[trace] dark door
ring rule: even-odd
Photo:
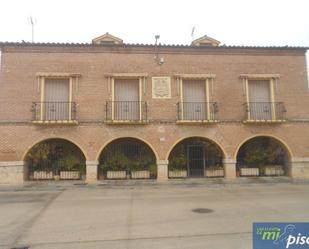
[[[188,159],[187,162],[188,176],[191,177],[200,177],[204,176],[205,161],[204,158],[204,147],[201,145],[189,145],[187,148]]]

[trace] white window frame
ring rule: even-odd
[[[206,109],[207,107],[207,113],[206,120],[201,120],[204,121],[216,121],[210,119],[210,84],[212,83],[216,76],[215,74],[176,74],[175,77],[178,82],[180,95],[181,109],[181,122],[187,121],[192,122],[192,120],[184,120],[184,116],[183,109],[184,111],[183,100],[183,81],[186,80],[204,80],[205,82],[205,86],[206,100],[205,100],[207,104]],[[194,121],[197,122],[199,121]]]
[[[280,78],[280,74],[241,74],[240,76],[243,81],[245,90],[246,102],[248,106],[250,102],[249,89],[249,82],[250,80],[265,81],[269,81],[270,99],[272,106],[271,120],[273,121],[277,120],[276,116],[276,112],[275,107],[276,109],[275,102],[275,82]],[[254,121],[256,120],[251,120],[250,113],[249,111],[247,114],[247,121]]]
[[[40,122],[45,122],[44,115],[44,111],[45,91],[45,80],[48,79],[68,79],[69,81],[69,119],[67,120],[60,120],[63,121],[73,121],[72,118],[72,109],[73,93],[72,95],[73,89],[73,80],[75,79],[77,80],[82,75],[78,74],[60,73],[37,73],[36,75],[38,79],[38,87],[40,90],[40,99],[41,103],[40,114]]]
[[[115,102],[115,81],[118,79],[138,80],[139,82],[139,118],[139,122],[143,121],[142,110],[142,106],[143,96],[145,93],[146,88],[145,90],[146,79],[148,75],[144,73],[135,74],[127,73],[108,73],[110,74],[105,74],[105,77],[107,77],[109,82],[108,81],[108,85],[111,84],[111,99],[112,105],[111,110],[112,112],[111,121],[116,123],[117,122],[128,122],[128,120],[119,120],[115,119],[114,100]],[[135,121],[131,121],[129,122],[133,122]]]

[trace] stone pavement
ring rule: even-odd
[[[111,181],[85,185],[79,182],[30,183],[24,186],[0,186],[0,248],[11,248],[25,246],[37,249],[77,249],[81,248],[136,249],[169,249],[176,248],[184,249],[225,248],[246,249],[251,248],[251,239],[252,221],[309,221],[309,183],[300,181],[293,181],[287,178],[262,178],[260,179],[243,179],[232,182],[221,180],[214,180],[196,179],[173,181],[162,183],[138,181]],[[195,209],[208,212],[194,212]]]

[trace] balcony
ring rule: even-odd
[[[248,102],[244,104],[245,110],[245,114],[246,114],[244,122],[249,123],[276,123],[285,122],[286,118],[285,116],[286,112],[285,106],[284,106],[283,102]]]
[[[110,124],[144,124],[148,122],[147,117],[147,102],[141,101],[107,101],[106,104],[106,122]]]
[[[33,102],[32,107],[32,123],[41,124],[77,124],[76,113],[76,106],[77,106],[75,102]]]
[[[217,115],[218,110],[218,106],[216,102],[178,102],[177,105],[178,118],[177,123],[214,123],[218,122],[216,115]]]

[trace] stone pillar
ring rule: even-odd
[[[290,176],[293,178],[298,178],[309,179],[309,157],[293,157],[290,164],[288,174]]]
[[[168,180],[168,160],[157,160],[157,180],[160,181],[164,181]]]
[[[224,159],[223,163],[224,167],[225,177],[227,179],[232,179],[236,178],[236,160],[232,159]]]
[[[22,161],[0,161],[0,183],[5,184],[22,184],[24,181],[24,162]]]
[[[86,161],[86,182],[93,182],[97,181],[98,173],[98,162],[96,161]]]

